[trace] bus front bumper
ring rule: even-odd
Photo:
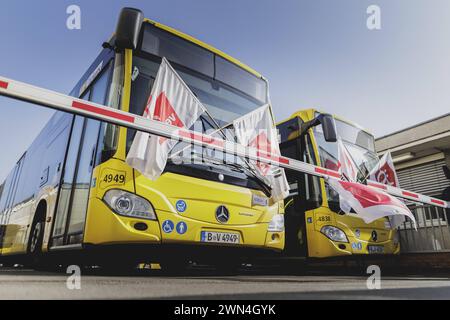
[[[237,225],[215,224],[196,220],[169,212],[155,210],[158,221],[116,215],[101,199],[91,199],[89,211],[91,211],[87,218],[83,243],[97,246],[104,245],[132,244],[147,245],[152,248],[160,246],[169,248],[174,247],[184,248],[183,246],[218,249],[224,247],[228,251],[235,250],[239,252],[246,248],[274,251],[281,251],[284,247],[284,232],[268,232],[268,223],[257,223],[245,225]],[[234,243],[222,243],[206,242],[205,232],[209,234],[223,234],[238,235],[238,241]]]
[[[331,240],[319,232],[317,232],[315,239],[314,248],[310,252],[309,256],[318,258],[327,257],[349,256],[354,255],[388,255],[399,254],[400,250],[400,245],[392,240],[380,241],[376,242],[372,241],[366,241],[350,236],[347,233],[348,242],[337,242]]]

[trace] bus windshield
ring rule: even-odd
[[[339,120],[336,120],[337,133],[343,142],[359,170],[358,175],[358,180],[362,181],[367,177],[369,173],[378,163],[378,157],[375,152],[374,137],[361,129]],[[314,134],[317,144],[322,167],[334,170],[338,169],[337,165],[338,161],[338,144],[334,142],[327,142],[325,141],[321,126],[314,127]],[[339,203],[339,197],[335,191],[327,187],[328,202]]]
[[[152,39],[147,39],[148,36],[145,32],[141,51],[137,52],[133,59],[133,77],[130,106],[130,112],[135,114],[142,115],[158,70],[162,56],[168,58],[174,68],[205,107],[211,116],[203,114],[194,126],[190,129],[207,133],[217,131],[218,127],[223,127],[229,124],[235,119],[265,104],[267,95],[267,85],[265,81],[244,70],[220,57],[208,58],[212,53],[194,44],[152,27]],[[222,152],[199,147],[192,147],[181,141],[173,149],[169,158],[169,162],[176,157],[183,160],[191,160],[200,158],[207,163],[210,171],[214,164],[223,163],[229,172],[241,171],[244,179],[250,175],[254,175],[242,159],[234,157],[225,156]],[[222,138],[226,135],[228,139],[234,140],[232,129],[226,129],[213,135]],[[135,134],[135,130],[128,130],[127,139],[127,150],[129,150]],[[152,47],[146,43],[146,39],[152,43],[158,42],[158,46]],[[197,59],[191,61],[194,55]],[[196,161],[197,167],[200,162]],[[211,67],[207,64],[211,62]]]

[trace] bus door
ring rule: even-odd
[[[63,246],[77,246],[81,245],[83,239],[89,195],[93,170],[95,166],[98,142],[101,124],[101,121],[86,118],[75,115],[60,188],[55,221],[53,229],[51,244],[51,248],[55,248]],[[81,99],[88,100],[95,103],[104,104],[109,81],[109,72],[104,71],[95,82],[83,95]]]
[[[285,228],[286,232],[285,239],[285,254],[289,256],[304,257],[308,256],[308,237],[306,224],[311,223],[306,217],[306,213],[310,210],[320,207],[322,202],[320,188],[320,180],[316,177],[291,170],[286,170],[286,174],[290,187],[290,193],[289,197],[285,199]],[[316,163],[315,153],[309,133],[302,136],[298,136],[300,118],[294,118],[278,126],[281,137],[280,149],[283,156],[314,164]]]
[[[3,191],[6,196],[0,223],[1,224],[0,233],[0,248],[7,248],[11,247],[12,243],[12,239],[11,234],[15,235],[17,231],[18,226],[14,225],[7,227],[11,215],[15,209],[13,208],[15,195],[17,190],[17,186],[22,169],[26,153],[21,158],[17,163],[12,172],[10,178],[8,178]]]

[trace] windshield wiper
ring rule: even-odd
[[[249,172],[253,176],[254,180],[259,182],[258,183],[266,190],[268,190],[269,195],[271,191],[271,187],[261,178],[258,175],[245,158],[241,157],[240,157],[242,161],[247,165],[245,166],[236,163],[230,164],[232,163],[225,163],[231,165],[232,165],[236,168],[243,168]],[[221,127],[209,113],[206,109],[206,112],[207,116],[211,119],[212,123],[207,120],[204,116],[200,116],[201,121],[204,121],[212,127],[215,127],[216,130],[221,133],[223,139],[227,140],[227,136],[223,130],[227,127],[233,124],[231,123],[223,127]],[[248,174],[246,175],[250,177]]]
[[[231,163],[217,160],[213,158],[204,155],[197,158],[203,161],[192,164],[207,166],[216,166],[219,168],[224,165],[230,167],[243,174],[244,174],[255,182],[261,187],[263,192],[268,196],[270,196],[272,188],[262,179],[255,177],[256,173],[252,172],[249,168],[239,164],[235,163]],[[190,158],[186,157],[181,157],[179,158],[184,159],[192,161],[194,157],[199,156],[198,154],[192,154]],[[169,157],[169,161],[174,164],[175,164],[174,160]]]
[[[262,179],[258,175],[245,158],[241,157],[240,158],[246,165],[246,166],[235,163],[232,164],[224,162],[217,165],[225,164],[231,166],[240,170],[249,177],[253,178],[253,180],[257,182],[260,186],[262,186],[266,193],[270,195],[272,188]],[[211,122],[209,121],[202,115],[199,117],[202,122],[202,124],[207,123],[211,127],[216,130],[212,133],[220,133],[223,139],[227,141],[227,137],[224,131],[225,129],[233,124],[232,122],[222,127],[217,123],[215,119],[214,119],[205,108],[206,115],[211,119]],[[174,157],[180,154],[190,146],[188,145],[180,150],[179,150],[169,157],[169,160],[173,162],[173,157]],[[204,155],[205,150],[202,151],[204,158],[210,158]],[[202,128],[205,130],[205,127]],[[246,172],[242,171],[245,170]]]
[[[233,167],[239,170],[250,178],[256,182],[263,188],[266,195],[270,195],[271,193],[272,188],[261,178],[257,176],[257,173],[253,171],[250,167],[245,166],[235,163],[230,163],[224,162],[223,164],[227,165],[228,166]],[[249,176],[248,172],[249,173],[251,174]]]
[[[203,155],[203,159],[205,159],[212,164],[219,166],[223,165],[234,168],[235,169],[242,173],[244,173],[247,177],[251,178],[261,186],[266,194],[270,195],[272,189],[271,188],[262,178],[258,177],[256,172],[254,172],[251,168],[237,163],[233,163],[222,161],[217,161],[216,159]]]

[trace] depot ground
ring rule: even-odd
[[[40,272],[22,268],[0,268],[0,299],[224,299],[228,300],[249,299],[414,299],[450,299],[450,273],[441,272],[440,275],[392,273],[381,275],[381,289],[367,289],[366,281],[368,276],[360,272],[346,273],[337,269],[329,270],[311,269],[300,275],[279,274],[275,272],[245,271],[233,276],[221,276],[209,271],[197,271],[181,276],[167,276],[159,270],[149,270],[123,276],[113,276],[94,271],[84,273],[81,277],[81,290],[68,290],[67,285],[68,276],[63,272]]]

